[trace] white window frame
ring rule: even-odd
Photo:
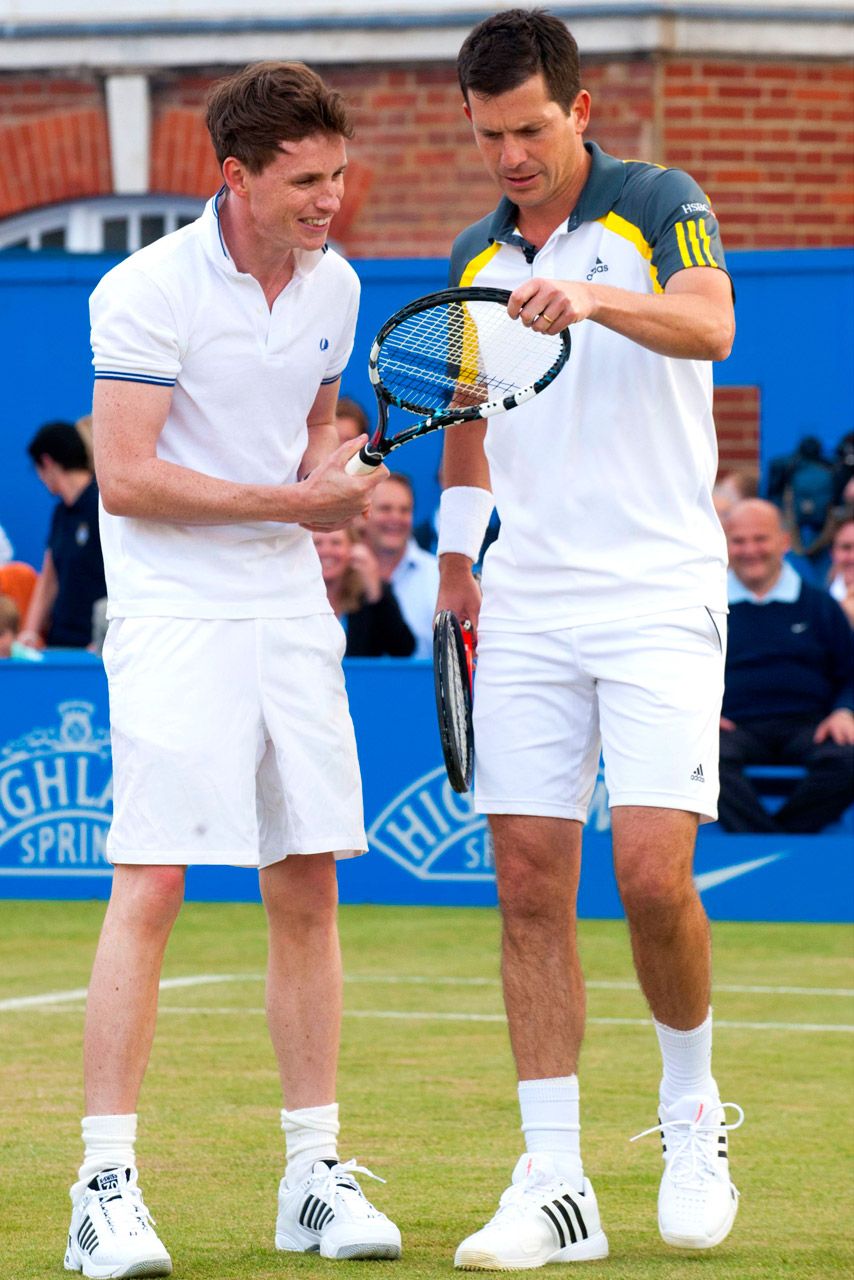
[[[25,240],[30,249],[41,249],[41,236],[52,231],[65,229],[65,250],[69,252],[90,253],[104,252],[104,224],[107,219],[124,218],[128,224],[128,254],[142,247],[141,236],[142,219],[147,216],[163,216],[165,228],[164,234],[174,231],[182,220],[194,219],[202,213],[205,202],[202,198],[162,195],[103,197],[52,205],[0,220],[0,249]]]

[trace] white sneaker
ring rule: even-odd
[[[533,1269],[549,1263],[600,1259],[608,1256],[608,1242],[601,1228],[597,1203],[590,1181],[584,1177],[582,1191],[561,1178],[549,1156],[543,1153],[526,1153],[519,1159],[513,1173],[511,1186],[502,1194],[496,1214],[483,1228],[462,1242],[455,1255],[454,1267],[467,1270],[504,1270]]]
[[[702,1095],[685,1095],[670,1107],[660,1106],[660,1123],[637,1137],[660,1131],[665,1165],[659,1191],[658,1216],[660,1234],[667,1243],[681,1248],[704,1249],[717,1245],[730,1233],[737,1211],[739,1194],[730,1177],[727,1132],[743,1124],[744,1112],[738,1104],[721,1102],[715,1098]],[[727,1123],[724,1116],[728,1107],[738,1113],[735,1122]]]
[[[169,1254],[153,1229],[153,1221],[143,1201],[138,1185],[136,1168],[109,1168],[96,1174],[86,1186],[78,1184],[70,1190],[73,1206],[64,1266],[67,1271],[79,1272],[93,1280],[111,1280],[128,1277],[156,1277],[172,1275],[172,1264]]]
[[[327,1259],[397,1259],[401,1253],[401,1235],[395,1224],[368,1201],[353,1174],[360,1173],[379,1181],[385,1181],[351,1160],[345,1163],[316,1162],[310,1175],[294,1188],[289,1188],[285,1179],[280,1180],[275,1242],[278,1250],[316,1253]]]

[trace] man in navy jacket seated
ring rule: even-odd
[[[776,506],[758,499],[746,499],[732,509],[725,524],[729,553],[729,632],[721,731],[721,770],[720,821],[725,830],[741,832],[796,833],[818,832],[837,819],[854,799],[854,634],[839,605],[827,592],[805,583],[784,559],[789,543]],[[768,813],[742,768],[750,764],[802,765],[807,771],[776,814]]]

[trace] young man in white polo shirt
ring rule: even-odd
[[[225,183],[198,221],[125,260],[102,280],[90,300],[95,373],[94,431],[111,620],[103,656],[110,684],[115,806],[107,850],[116,870],[89,991],[85,1043],[84,1161],[75,1187],[65,1267],[89,1277],[169,1275],[172,1264],[140,1197],[134,1152],[137,1100],[153,1039],[162,956],[182,899],[187,864],[257,865],[271,935],[266,1010],[283,1089],[287,1166],[280,1188],[275,1246],[335,1258],[398,1257],[400,1232],[362,1196],[353,1163],[338,1162],[336,1076],[341,1007],[335,860],[366,850],[358,766],[340,664],[344,637],[330,609],[309,531],[339,528],[364,510],[386,470],[366,478],[349,477],[343,467],[365,437],[339,447],[333,419],[339,380],[352,348],[359,290],[355,272],[325,244],[330,221],[340,205],[351,125],[342,99],[301,63],[264,63],[219,83],[210,96],[207,121]]]
[[[718,722],[722,691],[726,547],[710,498],[717,462],[709,362],[727,357],[734,333],[733,302],[714,216],[700,188],[684,173],[617,159],[584,142],[591,97],[581,86],[577,47],[565,24],[548,14],[516,9],[480,23],[463,44],[457,67],[476,146],[504,197],[494,213],[461,234],[452,253],[451,282],[511,289],[510,313],[540,332],[573,326],[571,364],[543,395],[503,418],[446,433],[439,548],[442,583],[438,602],[478,625],[476,805],[491,820],[503,924],[503,982],[526,1145],[495,1218],[459,1246],[455,1265],[470,1269],[501,1269],[604,1257],[609,1249],[581,1158],[577,1066],[584,1025],[584,986],[574,934],[582,836],[602,742],[612,813],[614,861],[640,983],[651,1009],[664,1061],[658,1108],[665,1164],[659,1197],[659,1229],[667,1243],[690,1248],[712,1247],[729,1233],[738,1203],[726,1160],[726,1116],[711,1070],[710,957],[708,923],[691,878],[697,823],[716,817]],[[471,574],[495,493],[502,531],[484,559],[483,598]]]

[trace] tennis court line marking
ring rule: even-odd
[[[432,977],[413,975],[353,975],[345,975],[345,983],[356,985],[402,985],[480,987],[499,987],[499,978]],[[824,996],[849,998],[854,996],[854,989],[730,984],[715,984],[715,992],[738,994]],[[69,990],[0,1000],[0,1012],[80,1002],[86,1000],[87,988],[78,988]],[[264,981],[264,974],[245,973],[241,974],[205,974],[161,979],[160,991],[216,984]],[[638,991],[637,985],[629,981],[590,980],[585,984],[590,990]],[[716,1025],[725,1026],[729,1024],[716,1019]]]
[[[488,1014],[420,1011],[368,1010],[345,1010],[344,1017],[372,1020],[432,1021],[445,1022],[505,1024],[505,1014]],[[715,1029],[791,1031],[801,1033],[854,1033],[854,1025],[771,1022],[756,1022],[715,1019]],[[163,1014],[198,1015],[266,1015],[262,1007],[246,1008],[227,1006],[164,1006],[158,1011]],[[651,1018],[587,1017],[586,1025],[651,1028]]]

